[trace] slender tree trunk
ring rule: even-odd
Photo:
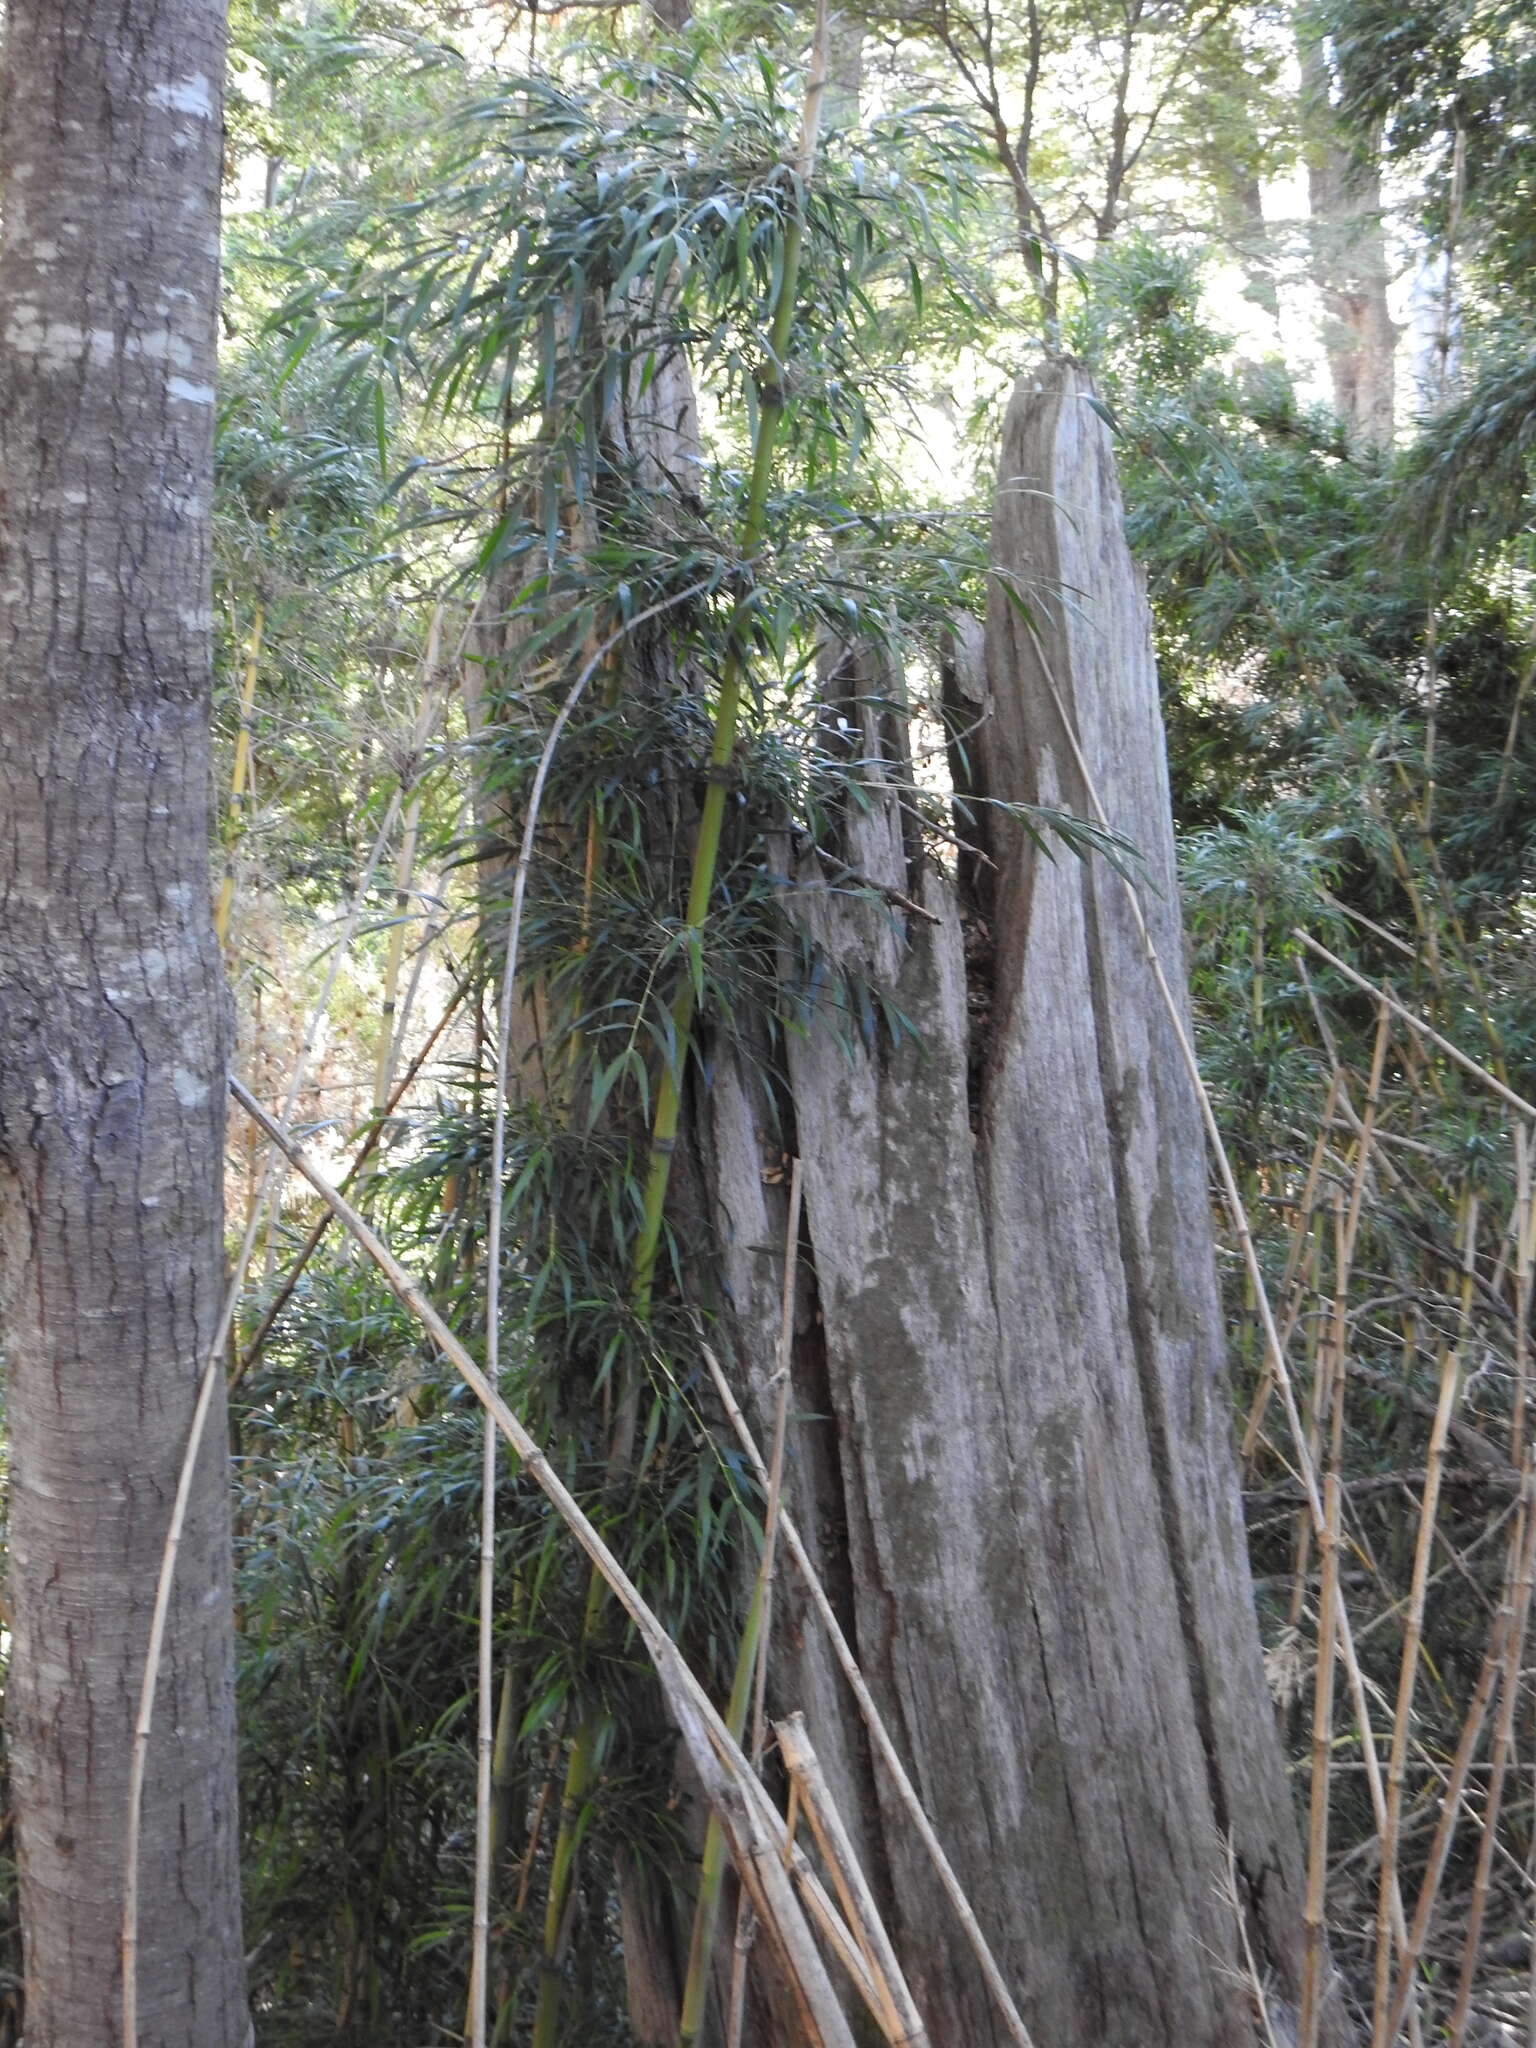
[[[1324,338],[1337,412],[1354,447],[1390,447],[1395,415],[1395,357],[1398,335],[1388,304],[1389,263],[1382,221],[1382,188],[1378,149],[1343,133],[1334,104],[1327,55],[1319,36],[1305,29],[1297,34],[1302,83],[1302,122],[1311,218],[1312,270],[1325,310]]]
[[[827,90],[824,108],[825,119],[829,129],[855,127],[860,120],[863,80],[864,23],[840,9],[832,18],[829,37]]]
[[[7,1717],[18,1822],[30,2048],[107,2048],[121,2040],[119,1954],[128,1762],[155,1581],[199,1374],[215,1334],[222,1280],[222,1171],[228,1012],[209,900],[210,523],[223,15],[218,0],[8,0],[0,138],[5,203],[0,269],[0,1229],[11,1446],[10,1595],[15,1619]],[[207,1428],[170,1616],[144,1808],[138,2009],[143,2048],[238,2048],[247,2038],[238,1885],[228,1493],[221,1410]]]
[[[796,1348],[794,1516],[833,1567],[832,1592],[933,1820],[1040,2043],[1053,2048],[1234,2048],[1261,2038],[1242,1960],[1242,1934],[1266,1977],[1279,2038],[1297,1994],[1301,1956],[1299,1843],[1261,1665],[1229,1430],[1199,1111],[1131,918],[1121,879],[1102,857],[1045,856],[1004,812],[975,807],[993,881],[979,901],[925,861],[897,799],[905,742],[897,681],[853,664],[839,708],[871,786],[842,824],[846,865],[927,910],[808,887],[827,871],[806,860],[792,901],[827,955],[916,1026],[906,1040],[828,998],[788,1054],[815,1289]],[[1182,1001],[1182,958],[1167,779],[1145,600],[1124,540],[1111,448],[1081,371],[1056,363],[1016,396],[1005,427],[992,561],[1029,586],[1030,622],[997,583],[977,669],[963,685],[983,723],[968,743],[976,796],[1092,811],[1069,725],[1114,824],[1140,850],[1145,908],[1167,973]],[[989,2048],[1007,2040],[897,1800],[868,1759],[851,1709],[808,1621],[789,1599],[774,1645],[780,1698],[803,1705],[933,2040]],[[769,1138],[740,1077],[718,1058],[709,1137],[740,1370],[761,1403],[769,1383],[775,1191],[762,1180]],[[1240,1898],[1221,1897],[1230,1842]]]

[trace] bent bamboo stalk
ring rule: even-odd
[[[855,1945],[802,1855],[784,1856],[790,1845],[784,1823],[738,1746],[666,1631],[534,1440],[388,1247],[233,1075],[229,1087],[236,1102],[323,1200],[480,1403],[599,1574],[640,1636],[710,1805],[718,1813],[741,1880],[784,1955],[796,1996],[818,2048],[855,2048],[852,2035],[810,1931],[809,1911],[865,1996],[870,1989]]]

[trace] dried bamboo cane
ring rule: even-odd
[[[744,1900],[739,1900],[735,1933],[733,1941],[725,2035],[725,2048],[741,2048],[746,2012],[746,1987],[747,1965],[756,1930],[756,1923]]]
[[[1512,1590],[1506,1581],[1506,1596],[1497,1614],[1452,1765],[1440,1801],[1440,1810],[1412,1923],[1403,1946],[1398,1979],[1387,2020],[1385,2039],[1394,2044],[1415,1985],[1415,1977],[1463,1801],[1468,1775],[1495,1688],[1504,1666],[1505,1647],[1514,1619]],[[1527,1516],[1524,1556],[1518,1562],[1514,1582],[1524,1585],[1536,1567],[1536,1513]]]
[[[1525,703],[1536,676],[1536,652],[1521,673],[1511,712],[1501,757],[1501,767],[1495,794],[1495,808],[1501,807],[1505,799],[1513,769],[1515,749]]]
[[[1381,1834],[1381,1871],[1377,1911],[1372,2048],[1389,2048],[1388,2017],[1391,2006],[1392,1963],[1390,1901],[1397,1878],[1404,1774],[1418,1670],[1427,1579],[1433,1545],[1445,1448],[1459,1387],[1460,1361],[1457,1346],[1447,1346],[1442,1351],[1440,1395],[1427,1449],[1425,1485],[1420,1509],[1387,1773],[1387,1812]],[[1476,1206],[1471,1205],[1467,1221],[1468,1256],[1475,1240]]]
[[[1365,1186],[1372,1161],[1373,1141],[1388,1039],[1389,1014],[1383,1005],[1379,1013],[1363,1116],[1359,1119],[1347,1214],[1342,1209],[1342,1192],[1335,1189],[1336,1280],[1329,1351],[1320,1382],[1341,1398],[1347,1319],[1347,1303]],[[1310,1547],[1310,1527],[1304,1514],[1299,1520],[1291,1621],[1294,1627],[1299,1620]],[[1312,1451],[1317,1457],[1319,1434],[1327,1419],[1314,1400]],[[1342,1088],[1341,1070],[1335,1065],[1336,1088],[1330,1090],[1330,1102],[1336,1100]],[[1282,1330],[1282,1343],[1289,1341],[1289,1328]]]
[[[1516,1186],[1511,1233],[1514,1243],[1515,1313],[1514,1355],[1515,1387],[1511,1440],[1512,1455],[1522,1467],[1522,1497],[1511,1552],[1527,1564],[1515,1593],[1515,1613],[1506,1653],[1478,1857],[1462,1952],[1457,1995],[1447,2033],[1452,2048],[1461,2048],[1467,2022],[1488,1895],[1492,1859],[1506,1776],[1513,1748],[1524,1645],[1532,1598],[1532,1581],[1524,1525],[1533,1510],[1533,1471],[1526,1441],[1529,1324],[1536,1218],[1532,1201],[1529,1128],[1521,1122],[1514,1127]]]
[[[1309,1815],[1307,1876],[1304,1909],[1304,1950],[1297,2048],[1317,2048],[1326,1975],[1325,1914],[1330,1773],[1332,1755],[1340,1497],[1340,1475],[1335,1467],[1325,1478],[1325,1527],[1319,1545],[1322,1563]]]
[[[339,1186],[343,1193],[351,1186],[382,1139],[390,1116],[413,1084],[442,1035],[454,1019],[470,984],[466,977],[457,981],[447,1004],[377,1118],[372,1123]],[[284,1278],[283,1284],[263,1315],[229,1380],[231,1390],[247,1375],[257,1361],[276,1320],[292,1296],[300,1278],[334,1219],[328,1208],[321,1213]]]
[[[1345,1333],[1349,1269],[1345,1247],[1346,1227],[1343,1191],[1336,1187],[1333,1192],[1335,1252],[1335,1284],[1330,1326],[1325,1340],[1316,1345],[1308,1449],[1315,1463],[1321,1468],[1323,1432],[1327,1429],[1331,1405],[1340,1391]],[[1304,1509],[1298,1515],[1289,1624],[1296,1629],[1302,1620],[1310,1556],[1311,1526]]]
[[[1286,1304],[1282,1325],[1282,1342],[1288,1349],[1299,1312],[1301,1264],[1308,1240],[1311,1217],[1341,1083],[1341,1071],[1336,1063],[1331,1070],[1327,1099],[1299,1201],[1296,1223],[1291,1233],[1281,1291]],[[1245,1468],[1251,1466],[1274,1387],[1273,1367],[1267,1352],[1260,1380],[1245,1425],[1239,1456]]]
[[[1328,1467],[1325,1480],[1325,1528],[1320,1540],[1322,1569],[1304,1925],[1302,1989],[1298,2027],[1298,2048],[1316,2048],[1327,1991],[1325,1927],[1328,1823],[1332,1756],[1335,1660],[1338,1615],[1340,1607],[1339,1567],[1347,1322],[1346,1308],[1354,1247],[1341,1205],[1336,1199],[1335,1290],[1328,1396],[1330,1431]],[[1380,1080],[1379,1040],[1377,1061],[1373,1063],[1373,1093]],[[1362,1132],[1360,1177],[1369,1140]]]
[[[535,1861],[549,1804],[558,1778],[558,1756],[563,1727],[558,1722],[551,1747],[548,1767],[545,1772],[529,1833],[529,1838],[519,1867],[514,1909],[520,1914],[525,1910]]]
[[[879,1994],[883,2031],[891,2048],[928,2048],[928,2036],[902,1972],[900,1964],[808,1736],[803,1715],[797,1713],[774,1725],[779,1749],[832,1879],[847,1921],[859,1941]]]
[[[1514,1591],[1514,1617],[1507,1637],[1489,1778],[1484,1802],[1481,1837],[1462,1949],[1457,1993],[1447,2032],[1449,2048],[1462,2048],[1476,1974],[1500,1810],[1513,1741],[1521,1667],[1532,1596],[1530,1561],[1525,1536],[1525,1522],[1531,1512],[1532,1474],[1529,1468],[1523,1476],[1522,1495],[1511,1552],[1525,1566]]]
[[[1523,1462],[1529,1399],[1529,1329],[1532,1305],[1533,1275],[1536,1271],[1536,1206],[1532,1190],[1532,1127],[1522,1122],[1515,1126],[1517,1235],[1514,1346],[1515,1389],[1510,1453],[1515,1463]]]
[[[740,1875],[790,1967],[791,1979],[818,2048],[853,2048],[852,2038],[804,1916],[809,1912],[866,2000],[873,1992],[852,1938],[804,1858],[795,1852],[786,1874],[787,1829],[742,1752],[662,1625],[532,1437],[387,1246],[234,1076],[229,1085],[236,1101],[318,1194],[494,1420],[499,1432],[551,1504],[638,1632],[710,1805],[719,1813]]]
[[[1536,1107],[1505,1084],[1387,991],[1378,987],[1298,926],[1292,934],[1305,946],[1365,993],[1369,993],[1465,1071],[1497,1095],[1528,1121],[1536,1121]]]

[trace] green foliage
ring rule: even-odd
[[[835,852],[839,823],[894,778],[915,845],[953,860],[951,791],[896,759],[863,759],[834,650],[860,642],[888,662],[875,724],[904,728],[903,661],[917,691],[950,623],[986,601],[985,507],[914,504],[890,427],[970,360],[979,406],[1027,354],[1003,191],[911,19],[870,50],[878,118],[835,123],[808,205],[802,302],[781,362],[763,345],[793,214],[803,23],[792,8],[714,6],[676,43],[604,18],[539,23],[546,68],[515,76],[460,54],[447,7],[247,4],[236,32],[272,89],[236,105],[241,135],[272,159],[271,205],[236,222],[218,479],[221,714],[227,738],[257,601],[265,619],[255,747],[270,805],[249,836],[276,897],[309,920],[342,898],[397,786],[433,609],[479,707],[453,706],[430,746],[422,842],[480,1012],[392,1121],[366,1199],[464,1340],[483,1352],[487,1207],[501,1202],[504,1385],[698,1670],[724,1690],[760,1503],[718,1432],[696,1362],[720,1220],[701,1213],[685,1140],[652,1314],[636,1315],[630,1281],[658,1082],[670,1071],[695,1098],[729,1045],[788,1149],[786,1049],[822,1003],[851,1042],[894,1043],[912,1029],[885,991],[836,973],[797,915],[800,882],[870,895]],[[1359,456],[1280,363],[1240,361],[1209,289],[1252,179],[1289,161],[1297,124],[1280,88],[1289,31],[1265,10],[1148,11],[1135,43],[1153,81],[1189,78],[1147,141],[1124,233],[1079,266],[1066,337],[1099,371],[1155,617],[1185,870],[1201,1057],[1256,1220],[1264,1269],[1282,1292],[1300,1183],[1337,1067],[1359,1099],[1374,1047],[1376,1006],[1305,953],[1298,927],[1406,996],[1529,1095],[1536,1081],[1528,921],[1536,858],[1528,571],[1532,388],[1528,322],[1493,318],[1492,295],[1536,264],[1520,254],[1526,30],[1498,6],[1393,14],[1345,0],[1330,15],[1349,103],[1425,181],[1425,221],[1446,219],[1447,135],[1468,127],[1469,388],[1399,455]],[[261,2039],[417,2043],[461,2015],[471,1859],[476,1417],[375,1283],[339,1252],[314,1263],[239,1396],[245,1799]],[[643,1664],[533,1490],[504,1468],[499,1495],[497,1650],[518,1728],[493,1943],[502,2039],[527,2029],[555,1822],[525,1837],[582,1724],[614,1731],[575,1826],[584,1852],[564,1981],[570,2039],[623,2041],[611,1867],[632,1858],[669,1907],[695,1853]],[[1384,1069],[1391,1163],[1361,1221],[1358,1362],[1433,1404],[1436,1343],[1458,1325],[1458,1238],[1470,1194],[1503,1216],[1512,1194],[1507,1150],[1473,1084],[1435,1077],[1400,1036]],[[550,763],[519,948],[520,1055],[502,1187],[492,1191],[488,998],[501,978],[517,842],[557,714],[587,676]],[[700,931],[683,914],[716,692],[743,650],[749,702],[733,760],[717,885]],[[1089,219],[1101,180],[1060,105],[1043,112],[1031,163],[1052,210]],[[1350,1409],[1348,1470],[1369,1479],[1423,1456],[1416,1412],[1386,1397]],[[787,405],[759,544],[740,545],[754,425],[767,393]],[[1064,7],[1047,24],[1058,84],[1114,59],[1086,15]],[[1465,1618],[1442,1590],[1429,1624],[1448,1699],[1476,1658]],[[1134,853],[1072,819],[1020,812],[1047,851]],[[1309,1344],[1322,1324],[1331,1218],[1308,1220]],[[1260,1364],[1250,1304],[1234,1281],[1229,1304],[1241,1393]],[[1400,1576],[1405,1523],[1391,1502],[1367,1509],[1369,1539]],[[1256,1536],[1261,1571],[1289,1572],[1289,1520]],[[680,1046],[672,996],[684,984],[707,1028]],[[1488,1375],[1478,1416],[1507,1426],[1508,1379]],[[1390,1689],[1394,1643],[1380,1630],[1368,1675]],[[1331,1135],[1329,1198],[1349,1169],[1344,1125]]]

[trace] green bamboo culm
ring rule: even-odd
[[[659,1083],[640,1227],[632,1260],[631,1301],[642,1320],[649,1315],[680,1108],[681,1077],[694,1020],[695,983],[689,960],[671,1005],[673,1052]],[[743,691],[745,662],[739,636],[731,643],[724,666],[684,922],[684,947],[692,956],[700,944],[716,874],[726,795]],[[754,461],[741,536],[741,554],[750,563],[762,541],[775,445],[785,406],[781,367],[789,333],[804,230],[803,198],[786,232],[784,266],[777,310],[768,343],[775,382],[762,383]]]
[[[650,1310],[680,1108],[681,1081],[694,1018],[695,986],[692,963],[700,944],[714,884],[746,668],[744,627],[735,631],[724,664],[684,924],[684,942],[689,958],[672,1004],[673,1052],[659,1083],[640,1227],[633,1254],[630,1299],[642,1320]],[[763,541],[777,440],[786,409],[786,358],[793,329],[806,222],[806,208],[826,78],[827,8],[823,0],[818,9],[800,144],[795,163],[794,209],[785,231],[782,267],[766,340],[766,361],[757,374],[759,402],[751,473],[740,538],[741,557],[749,567]]]
[[[784,367],[794,317],[809,188],[827,61],[827,6],[823,0],[817,9],[816,32],[797,170],[796,209],[786,233],[783,271],[768,340],[768,364],[759,384],[758,428],[741,549],[750,563],[762,540],[776,441],[785,410]],[[688,973],[680,985],[673,1007],[675,1057],[659,1090],[642,1224],[635,1255],[633,1301],[642,1315],[649,1311],[680,1102],[681,1069],[693,1023],[694,981]],[[706,788],[688,906],[688,944],[697,945],[713,885],[724,807],[725,784],[734,744],[744,666],[744,651],[739,637],[733,640],[725,669],[711,757],[712,774]],[[726,1859],[724,1833],[713,1813],[707,1825],[680,2020],[679,2048],[694,2048],[704,2026]],[[742,1740],[753,1687],[765,1601],[765,1580],[758,1574],[741,1636],[726,1717],[734,1739]]]
[[[561,1967],[567,1903],[574,1872],[583,1808],[596,1777],[608,1727],[608,1716],[596,1708],[584,1714],[572,1740],[563,1786],[547,1894],[537,1996],[530,2048],[556,2048],[561,2001]],[[580,1639],[584,1648],[592,1638],[605,1601],[606,1585],[595,1571],[590,1579]]]
[[[682,1078],[694,1022],[696,995],[694,971],[715,883],[725,806],[748,663],[745,622],[735,629],[724,662],[684,920],[685,966],[671,1005],[672,1053],[658,1084],[640,1226],[632,1257],[629,1298],[639,1321],[649,1320],[680,1108]],[[765,341],[765,361],[757,373],[758,404],[751,473],[739,540],[740,557],[750,567],[763,541],[778,438],[787,407],[786,362],[795,319],[809,192],[827,72],[829,11],[825,0],[818,3],[801,133],[793,167],[793,210],[785,228],[782,263]],[[574,1864],[574,1838],[582,1805],[594,1779],[605,1717],[587,1716],[572,1743],[547,1899],[543,1965],[530,2048],[554,2048],[558,2037],[560,1939]],[[712,1820],[707,1834],[684,2006],[698,2015],[691,2041],[701,2021],[724,1865],[723,1838]],[[761,1608],[761,1587],[752,1596],[726,1719],[738,1738],[745,1723]],[[609,1469],[620,1470],[632,1437],[638,1390],[632,1383],[619,1401]],[[603,1584],[594,1574],[593,1591],[601,1606]],[[587,1635],[596,1616],[589,1603]]]
[[[573,1742],[564,1787],[546,1903],[539,1990],[530,2048],[556,2048],[561,2001],[560,1971],[564,1945],[566,1911],[574,1872],[583,1811],[597,1777],[607,1723],[605,1715],[594,1713],[586,1715]]]

